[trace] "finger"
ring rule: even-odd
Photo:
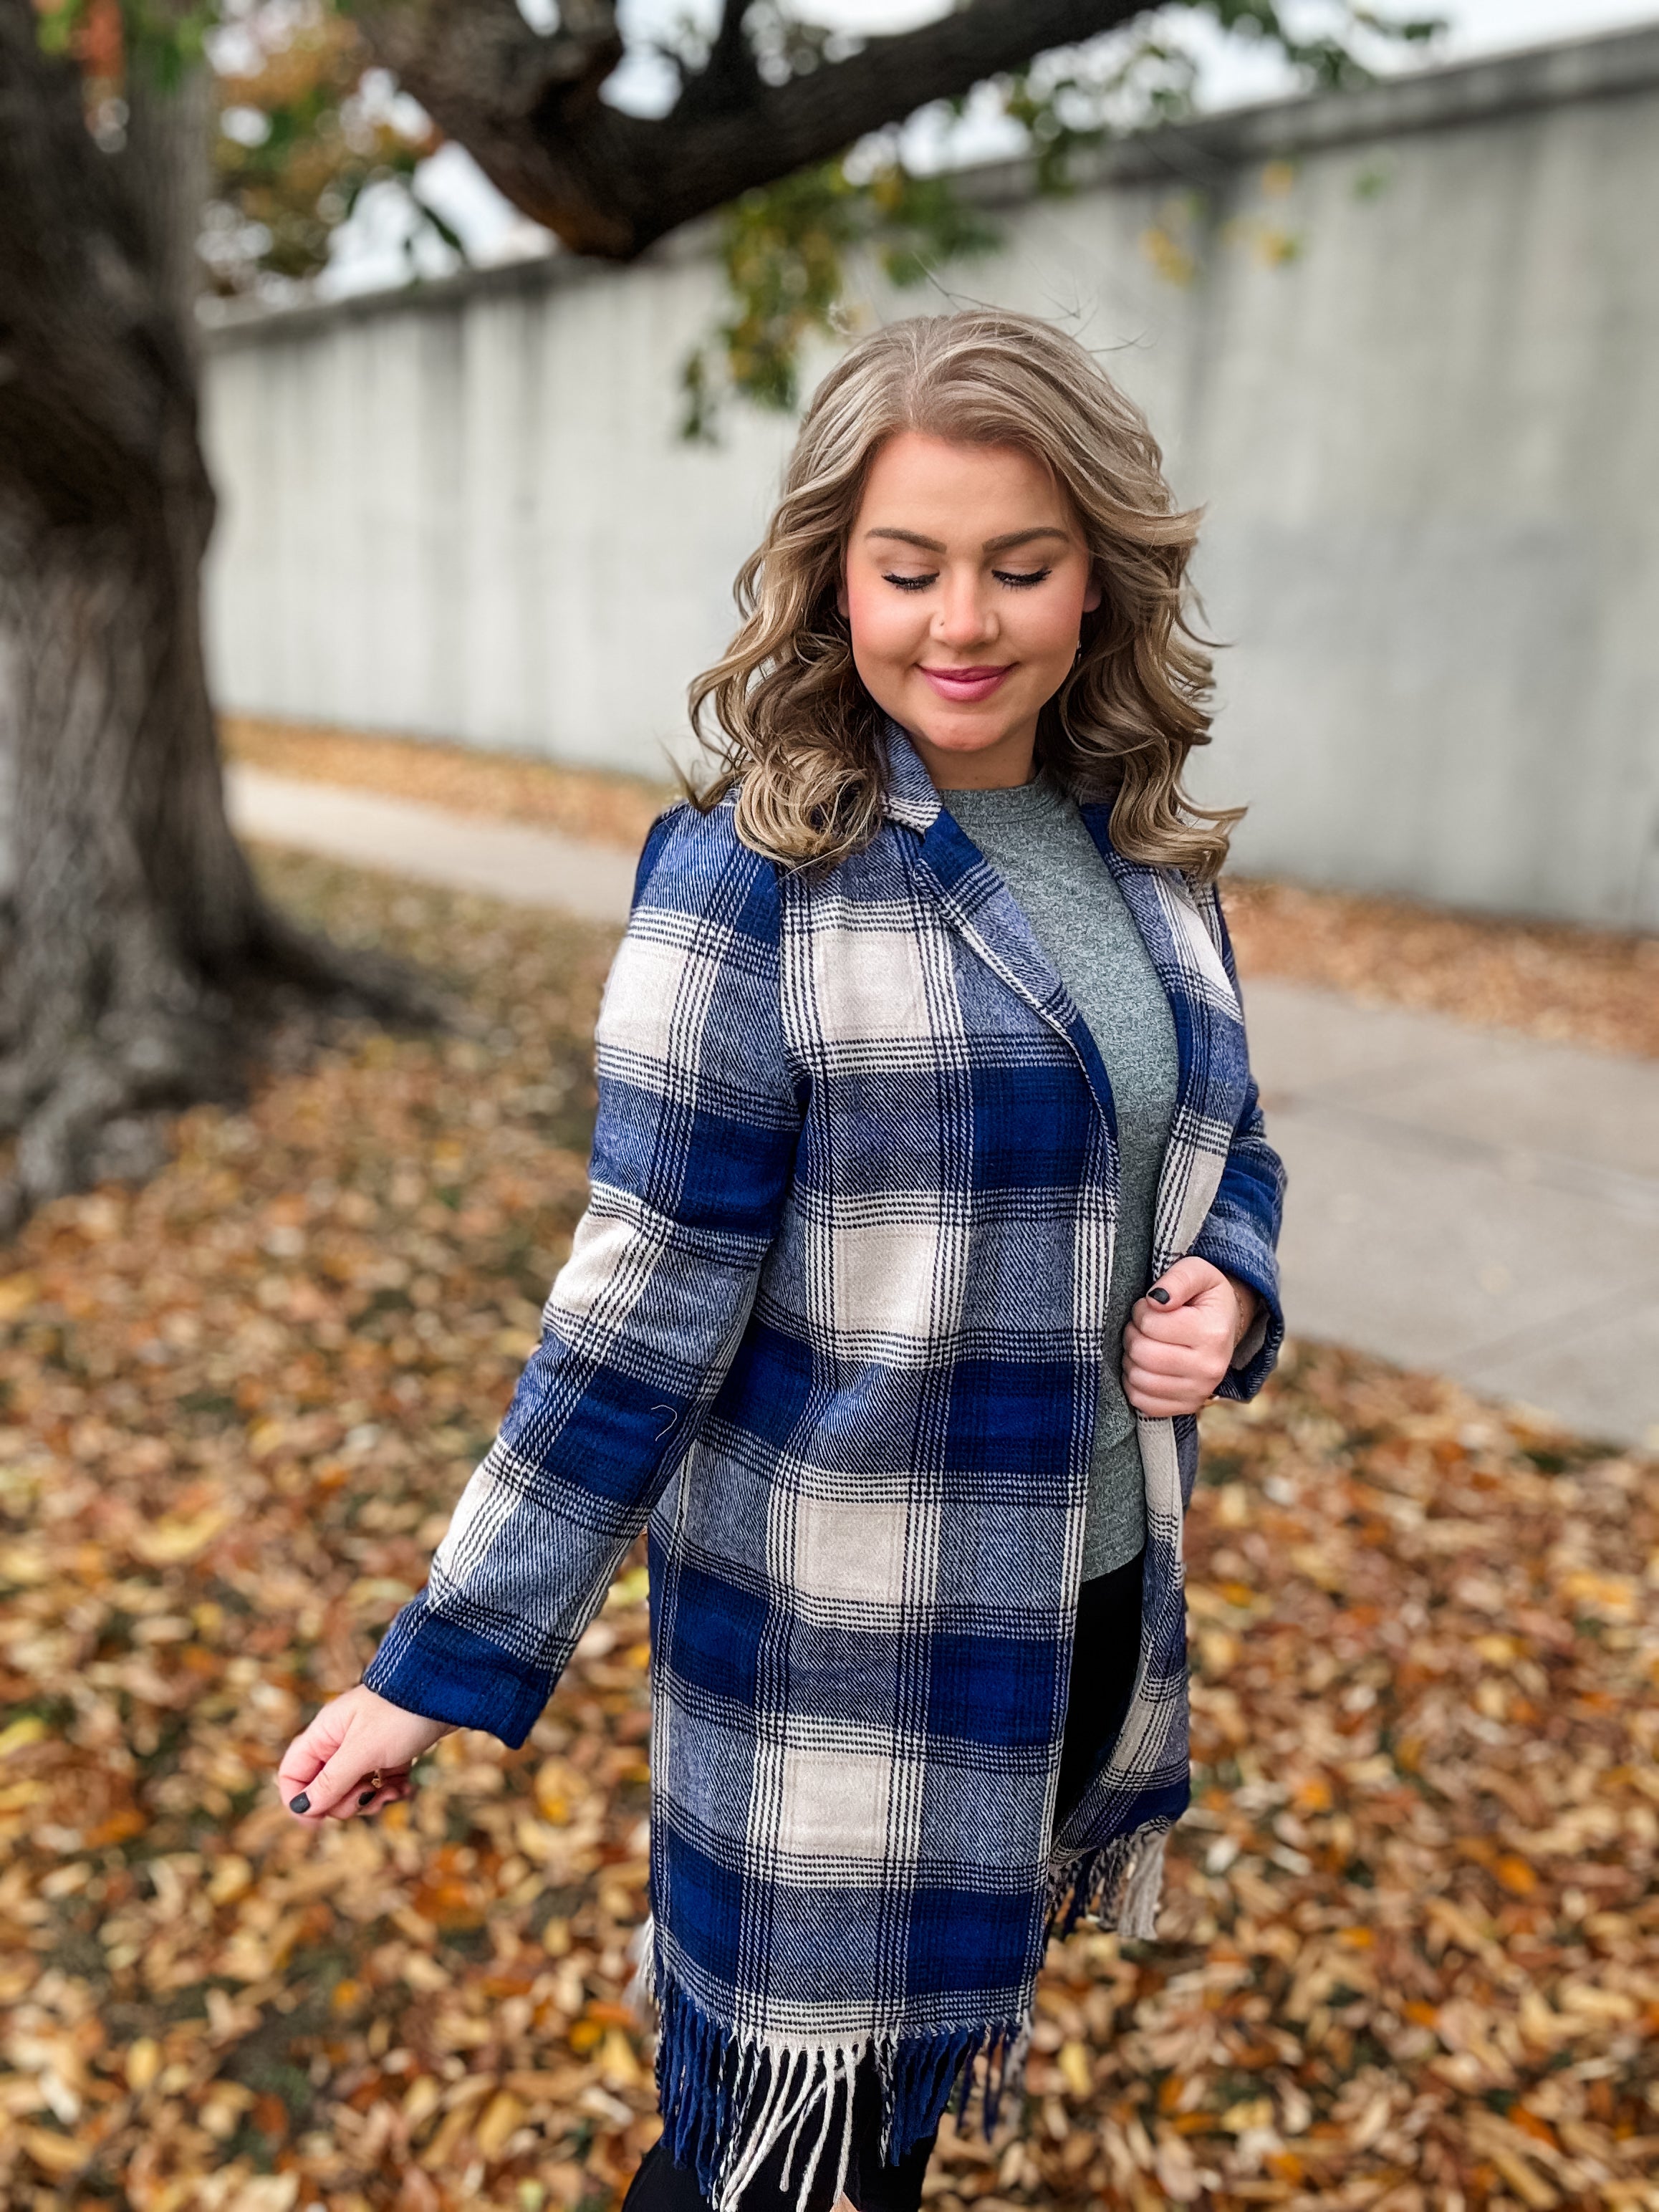
[[[285,1803],[306,1790],[337,1750],[344,1735],[344,1717],[336,1714],[332,1705],[324,1706],[306,1729],[293,1740],[283,1757],[278,1771],[278,1784]]]
[[[1171,1344],[1184,1344],[1194,1340],[1197,1334],[1197,1316],[1192,1307],[1177,1308],[1168,1314],[1156,1305],[1141,1300],[1132,1309],[1129,1324],[1147,1340]]]
[[[1196,1413],[1207,1400],[1208,1394],[1200,1391],[1170,1392],[1144,1390],[1137,1388],[1126,1391],[1126,1396],[1135,1411],[1149,1419],[1166,1419]]]
[[[371,1816],[382,1811],[392,1804],[407,1800],[412,1796],[412,1790],[407,1786],[401,1787],[387,1785],[366,1804],[359,1802],[358,1810],[365,1816]]]
[[[1217,1310],[1206,1293],[1182,1304],[1161,1307],[1149,1295],[1131,1308],[1130,1322],[1149,1335],[1165,1341],[1198,1341],[1217,1327]],[[1224,1326],[1231,1325],[1236,1310],[1229,1299]]]
[[[329,1816],[349,1817],[356,1809],[356,1800],[366,1787],[369,1775],[386,1763],[377,1759],[371,1741],[349,1735],[297,1796],[288,1801],[289,1811],[312,1825]]]
[[[1164,1342],[1138,1334],[1133,1344],[1126,1343],[1125,1362],[1137,1369],[1164,1376],[1184,1376],[1194,1372],[1197,1364],[1194,1350],[1185,1345]]]
[[[1134,1401],[1134,1410],[1140,1418],[1150,1420],[1170,1419],[1197,1412],[1198,1408],[1191,1401],[1173,1399],[1149,1399],[1142,1402]]]
[[[1217,1389],[1226,1370],[1221,1358],[1218,1356],[1201,1360],[1186,1358],[1177,1364],[1158,1364],[1138,1359],[1127,1370],[1139,1389],[1158,1395],[1195,1394],[1201,1403]]]
[[[1166,1411],[1170,1403],[1178,1401],[1185,1403],[1206,1397],[1209,1390],[1202,1381],[1190,1376],[1166,1376],[1150,1374],[1144,1370],[1132,1370],[1126,1384],[1125,1395],[1129,1401],[1145,1409],[1155,1407],[1160,1412]]]
[[[384,1770],[377,1787],[373,1772],[365,1780],[364,1786],[356,1793],[355,1801],[349,1796],[334,1809],[337,1817],[355,1817],[359,1814],[374,1814],[386,1805],[412,1794],[410,1777],[406,1771],[397,1772]]]
[[[1174,1262],[1158,1278],[1147,1294],[1153,1305],[1169,1313],[1186,1305],[1218,1285],[1225,1286],[1225,1277],[1208,1261],[1189,1255]]]
[[[386,1805],[412,1794],[412,1779],[408,1767],[395,1769],[386,1765],[369,1772],[357,1790],[349,1794],[340,1808],[348,1818],[360,1814],[378,1812]]]
[[[1218,1363],[1213,1361],[1199,1364],[1185,1358],[1178,1364],[1156,1365],[1139,1359],[1125,1364],[1125,1396],[1133,1390],[1146,1397],[1163,1399],[1179,1397],[1201,1403],[1211,1395],[1219,1378]]]
[[[1206,1360],[1224,1352],[1230,1358],[1237,1339],[1237,1310],[1229,1292],[1225,1304],[1206,1295],[1165,1316],[1155,1305],[1133,1309],[1128,1327],[1146,1342],[1181,1347]]]

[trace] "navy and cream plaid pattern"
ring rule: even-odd
[[[1096,1045],[1006,884],[946,811],[909,740],[890,728],[884,822],[866,848],[828,872],[783,870],[738,842],[730,799],[705,816],[682,802],[653,825],[597,1027],[599,1103],[587,1207],[499,1438],[465,1488],[422,1591],[395,1620],[364,1679],[398,1705],[521,1743],[648,1516],[653,1647],[650,1982],[659,2007],[658,2079],[670,2148],[728,2208],[772,2142],[798,2143],[799,2183],[844,2152],[851,2068],[872,2053],[884,2084],[893,2158],[933,2128],[955,2083],[994,2088],[1019,2066],[1046,1937],[1083,1915],[1151,1934],[1165,1833],[1188,1802],[1188,1716],[1180,1531],[1197,1463],[1195,1421],[1139,1423],[1148,1508],[1141,1667],[1119,1743],[1060,1832],[1052,1832],[1118,1182],[1112,1098]],[[1082,812],[1151,949],[1174,1013],[1181,1081],[1158,1198],[1154,1266],[1191,1251],[1255,1286],[1262,1305],[1224,1391],[1249,1396],[1267,1376],[1281,1336],[1274,1256],[1283,1173],[1263,1134],[1229,945],[1214,895],[1115,852],[1103,805]]]

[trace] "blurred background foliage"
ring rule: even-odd
[[[55,0],[42,11],[43,37],[81,58],[93,127],[106,141],[119,135],[125,62],[141,47],[210,63],[215,113],[211,197],[204,211],[200,252],[210,289],[232,299],[311,284],[328,267],[335,238],[372,186],[392,186],[407,201],[404,251],[410,281],[420,281],[417,246],[434,237],[463,264],[468,250],[457,228],[421,190],[420,170],[441,146],[441,133],[374,58],[343,0],[203,0],[169,12],[149,0]],[[896,129],[875,134],[837,156],[744,193],[717,218],[728,307],[681,366],[686,435],[708,439],[726,396],[787,412],[799,404],[800,348],[811,336],[844,336],[851,257],[871,252],[890,283],[915,286],[947,263],[995,246],[997,227],[955,188],[950,170],[952,133],[970,102],[945,102],[934,166],[918,167]],[[1193,114],[1199,69],[1194,52],[1170,32],[1167,8],[1121,33],[1043,56],[988,88],[1001,113],[1022,132],[1039,191],[1061,195],[1073,187],[1076,163],[1112,137]],[[1368,46],[1425,46],[1444,26],[1433,12],[1388,13],[1343,0],[1313,29],[1276,0],[1182,0],[1187,11],[1241,41],[1276,51],[1310,89],[1345,88],[1369,80]],[[761,74],[775,84],[836,63],[845,39],[781,0],[757,0],[744,25]],[[707,65],[711,37],[687,15],[646,42],[682,83]]]

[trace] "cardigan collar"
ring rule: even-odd
[[[883,733],[886,770],[884,779],[882,810],[889,817],[925,835],[939,815],[943,805],[938,791],[908,733],[890,716]]]

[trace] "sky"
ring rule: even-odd
[[[1400,14],[1438,13],[1449,28],[1429,52],[1380,46],[1368,58],[1378,70],[1436,66],[1524,47],[1659,21],[1659,0],[1383,0]],[[502,200],[460,147],[450,144],[420,168],[416,187],[465,240],[473,261],[488,264],[549,250],[547,234]],[[336,236],[333,258],[317,288],[328,295],[403,283],[410,273],[409,212],[400,193],[390,187],[365,194],[354,217]],[[1169,14],[1199,58],[1198,98],[1201,106],[1214,109],[1282,96],[1297,89],[1294,76],[1271,55],[1224,37],[1212,24],[1182,8]],[[798,11],[823,24],[857,33],[901,30],[939,15],[941,0],[808,0]],[[639,112],[659,111],[670,96],[671,72],[637,46],[607,87],[607,97]],[[623,30],[637,42],[685,15],[712,17],[718,0],[622,0]],[[1018,149],[1006,120],[981,111],[955,133],[951,152],[957,160],[990,160]],[[937,152],[939,133],[924,116],[907,132],[906,155],[924,164]],[[425,274],[437,275],[453,264],[447,250],[428,236],[414,242],[414,258]],[[1331,15],[1329,0],[1289,0],[1288,9],[1310,24]],[[549,0],[519,0],[528,19],[538,21]]]

